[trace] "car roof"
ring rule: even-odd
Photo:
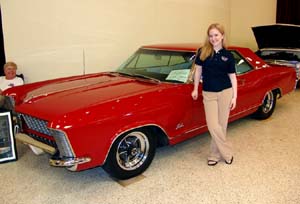
[[[149,45],[145,45],[140,48],[144,49],[163,50],[170,51],[177,51],[192,52],[196,52],[200,47],[201,49],[201,43],[171,43],[169,44],[161,44]],[[250,49],[245,47],[235,46],[228,46],[227,49],[230,50],[234,50],[236,51],[244,57],[253,67],[257,68],[266,66],[266,63]]]
[[[149,49],[159,49],[163,50],[180,51],[189,51],[194,52],[198,50],[198,49],[202,47],[202,44],[200,43],[171,43],[167,44],[161,44],[145,45],[140,48]],[[242,49],[242,47],[234,46],[229,46],[228,49]]]
[[[159,49],[166,50],[183,51],[193,51],[193,52],[197,50],[197,49],[201,47],[201,44],[199,43],[175,43],[171,44],[172,43],[168,44],[158,44],[148,45],[142,46],[142,48],[151,49]]]

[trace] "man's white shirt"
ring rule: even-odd
[[[18,77],[13,78],[15,79],[8,80],[4,77],[6,76],[1,76],[0,79],[0,90],[4,91],[5,90],[12,87],[22,85],[24,84],[24,80],[23,82],[22,78]]]

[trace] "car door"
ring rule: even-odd
[[[256,89],[257,85],[255,82],[257,77],[257,74],[254,68],[247,62],[245,58],[236,51],[234,50],[230,50],[233,55],[235,59],[235,63],[237,78],[238,95],[237,100],[237,104],[236,108],[232,111],[231,112],[231,117],[244,113],[251,109],[256,105],[257,101],[257,93]]]

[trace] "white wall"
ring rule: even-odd
[[[231,29],[231,42],[232,44],[241,46],[248,47],[254,50],[257,50],[257,45],[254,36],[252,32],[251,27],[255,26],[273,24],[276,22],[276,8],[277,0],[253,0],[249,1],[243,0],[231,0],[230,24],[231,26],[230,31]]]
[[[18,71],[25,74],[27,82],[31,82],[63,76],[82,74],[85,66],[85,73],[113,70],[142,44],[148,44],[166,42],[183,42],[202,41],[204,37],[206,28],[210,23],[218,21],[229,27],[229,0],[208,1],[204,0],[119,0],[50,0],[1,0],[3,27],[4,32],[5,48],[7,60],[13,60],[20,66]]]
[[[263,18],[267,22],[274,22],[271,18],[273,11],[273,0],[265,0],[264,4],[257,0],[252,1],[262,4],[259,15],[249,11],[249,15],[245,15],[247,24],[240,26],[240,15],[244,15],[243,11],[248,10],[245,4],[250,4],[250,1],[240,0],[149,0],[54,0],[0,0],[1,6],[5,48],[7,61],[11,60],[16,62],[19,66],[18,72],[24,73],[27,82],[31,82],[65,76],[113,70],[120,64],[141,45],[148,44],[186,42],[203,42],[208,24],[219,22],[224,25],[231,42],[242,44],[247,41],[250,35],[247,26],[256,23],[261,23]],[[245,30],[245,38],[239,36],[239,28]],[[267,7],[272,4],[271,8]]]

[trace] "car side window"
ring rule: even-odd
[[[231,51],[232,55],[233,54],[235,61],[235,66],[237,75],[238,74],[242,74],[247,72],[251,70],[252,70],[252,68],[246,61],[242,56],[235,51]]]

